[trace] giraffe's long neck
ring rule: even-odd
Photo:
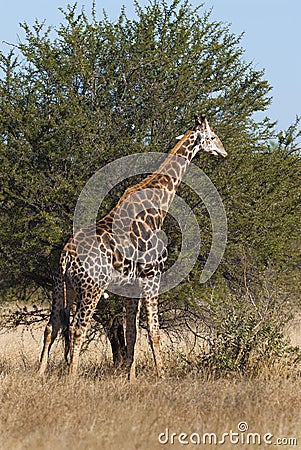
[[[192,131],[190,129],[171,151],[163,162],[156,171],[156,172],[150,175],[138,185],[140,189],[158,189],[158,195],[160,195],[160,191],[162,191],[162,199],[164,208],[162,211],[164,218],[186,171],[194,155],[194,140],[191,135]]]
[[[145,222],[147,226],[153,229],[160,229],[178,188],[190,162],[195,154],[194,136],[192,130],[189,130],[169,153],[166,158],[157,170],[139,183],[127,189],[119,200],[117,204],[109,213],[106,217],[109,221],[112,220],[117,228],[120,227],[120,234],[126,234],[129,229],[132,221]]]
[[[115,207],[111,211],[109,215],[113,217],[117,210],[123,205],[132,203],[137,211],[142,211],[143,208],[152,211],[152,215],[156,218],[156,228],[161,226],[188,166],[195,153],[193,131],[189,130],[171,151],[163,162],[155,172],[150,175],[141,182],[127,189]]]

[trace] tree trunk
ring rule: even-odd
[[[107,336],[109,340],[111,345],[113,358],[113,362],[115,367],[120,367],[125,364],[126,352],[125,338],[124,333],[123,323],[123,319],[119,314],[113,318],[111,325],[107,330]]]

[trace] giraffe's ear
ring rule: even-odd
[[[176,140],[181,140],[184,136],[184,134],[178,136],[177,135]]]

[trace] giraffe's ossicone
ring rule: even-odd
[[[126,310],[126,359],[129,378],[135,378],[135,348],[140,304],[143,300],[146,309],[149,337],[158,376],[163,376],[163,366],[161,357],[158,312],[158,295],[161,276],[167,256],[166,241],[162,228],[163,222],[187,167],[197,152],[205,152],[225,157],[227,154],[219,138],[211,129],[205,116],[195,117],[195,125],[184,134],[156,171],[136,185],[127,189],[113,209],[93,226],[80,229],[69,239],[62,252],[60,260],[59,274],[54,283],[53,300],[50,319],[45,329],[43,349],[40,362],[40,373],[44,374],[50,349],[61,327],[65,335],[67,344],[64,356],[70,358],[69,373],[76,374],[78,366],[80,349],[97,304],[111,284],[126,286],[125,306]],[[69,322],[70,307],[76,304],[76,310],[70,327]]]

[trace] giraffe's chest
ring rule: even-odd
[[[113,269],[124,276],[130,278],[135,278],[145,273],[149,273],[152,271],[163,270],[164,261],[167,259],[167,250],[165,244],[165,234],[160,230],[151,232],[148,238],[143,240],[134,236],[125,235],[114,240],[113,263]]]
[[[163,271],[164,267],[164,263],[167,257],[167,251],[165,247],[161,246],[154,248],[152,247],[145,251],[142,251],[134,247],[126,246],[122,248],[116,248],[115,253],[114,251],[112,262],[111,281],[112,283],[121,285],[134,283],[137,280],[146,278],[159,276]]]

